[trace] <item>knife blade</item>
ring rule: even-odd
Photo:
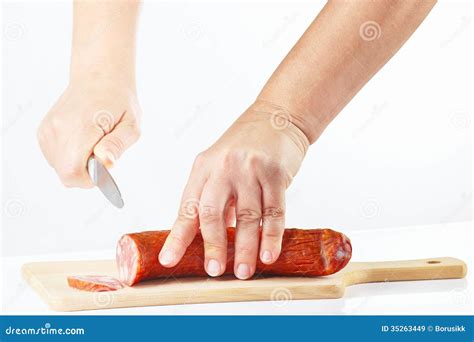
[[[100,190],[104,195],[114,206],[118,208],[123,208],[124,204],[120,191],[116,183],[110,174],[107,169],[95,156],[91,156],[88,160],[87,166],[88,172],[91,178],[94,183]]]

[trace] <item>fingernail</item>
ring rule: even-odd
[[[270,263],[272,260],[273,259],[272,254],[269,250],[265,250],[262,254],[261,258],[262,262],[266,263]]]
[[[210,276],[215,277],[219,275],[221,271],[221,269],[220,265],[218,261],[214,259],[210,259],[207,265],[207,272]]]
[[[159,260],[162,265],[168,265],[173,263],[175,259],[175,254],[172,250],[166,249],[162,251],[159,256]]]
[[[237,268],[236,275],[238,278],[243,280],[249,278],[250,276],[250,269],[248,265],[244,263],[240,263]]]
[[[107,151],[106,156],[110,163],[110,167],[111,167],[115,164],[116,160],[114,154],[112,152],[108,152]]]

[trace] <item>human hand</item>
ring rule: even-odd
[[[236,223],[236,230],[234,265],[234,272],[239,279],[248,279],[254,274],[259,250],[261,262],[271,265],[279,257],[285,224],[285,191],[298,171],[309,145],[307,137],[292,121],[292,116],[282,108],[263,101],[258,101],[242,114],[215,144],[197,156],[183,194],[178,216],[159,256],[160,263],[166,267],[172,267],[178,263],[200,228],[203,237],[205,250],[205,269],[210,276],[218,276],[224,273],[227,262],[227,251],[226,218],[235,209]],[[262,236],[259,244],[260,226],[262,226]]]
[[[111,167],[126,149],[136,142],[140,135],[139,124],[141,112],[135,93],[127,84],[110,80],[102,80],[96,77],[92,79],[77,79],[68,86],[66,90],[47,114],[39,126],[37,134],[40,147],[49,164],[55,169],[63,184],[68,187],[90,188],[94,185],[87,172],[87,160],[93,153],[107,167]]]

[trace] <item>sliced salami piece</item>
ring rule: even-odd
[[[112,291],[119,290],[125,286],[117,279],[109,276],[93,275],[87,275],[85,276],[68,276],[67,279],[68,285],[73,288],[81,290],[95,292],[108,291]]]

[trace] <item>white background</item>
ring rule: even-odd
[[[322,7],[324,2],[295,3],[289,2],[276,4],[270,2],[230,4],[204,3],[145,2],[140,20],[138,54],[138,80],[139,96],[144,113],[142,138],[120,161],[113,171],[122,191],[127,206],[121,211],[109,206],[97,189],[91,191],[64,189],[42,156],[36,141],[36,127],[67,84],[71,37],[72,3],[7,2],[3,4],[3,104],[2,109],[3,167],[3,187],[2,256],[10,256],[107,249],[112,248],[122,233],[150,228],[169,228],[174,219],[182,189],[195,155],[210,145],[253,100],[271,73]],[[350,234],[353,230],[470,220],[472,197],[472,105],[472,22],[470,2],[438,2],[438,4],[408,42],[347,106],[310,150],[303,165],[288,192],[288,227],[332,227]]]

